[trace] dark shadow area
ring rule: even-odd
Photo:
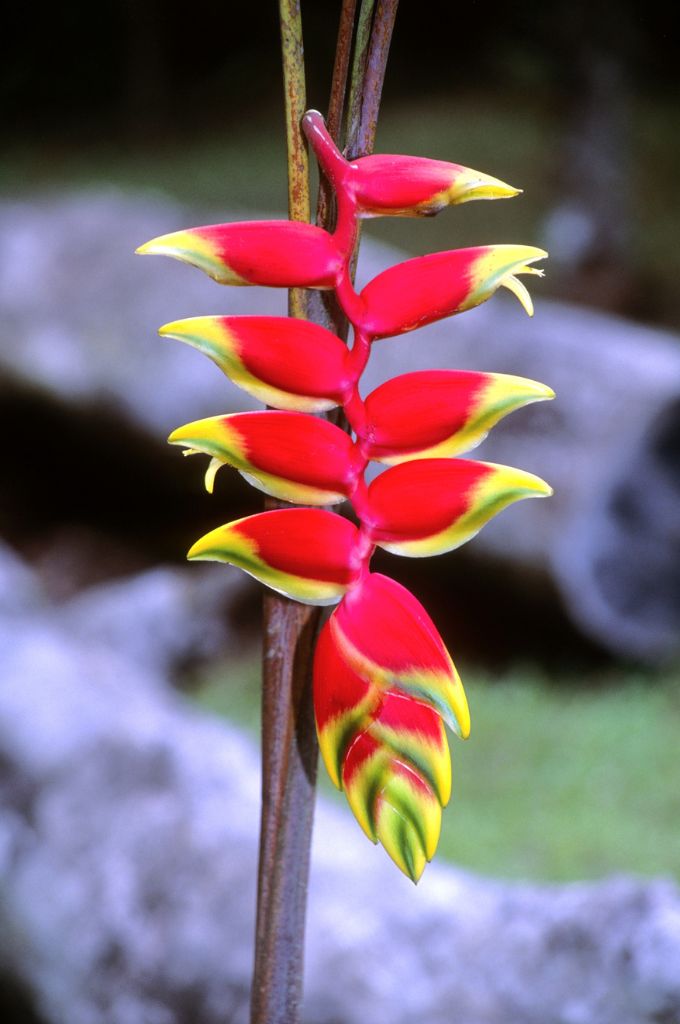
[[[260,497],[235,474],[222,474],[217,501],[205,492],[202,481],[205,468],[199,461],[183,460],[180,453],[130,425],[105,404],[67,406],[37,390],[3,384],[0,406],[0,432],[12,441],[6,445],[0,511],[0,535],[35,563],[58,541],[82,552],[70,566],[71,580],[53,581],[61,596],[85,585],[134,572],[161,562],[183,564],[183,555],[197,537],[230,518],[238,507],[241,516],[260,510]]]

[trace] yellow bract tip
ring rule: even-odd
[[[186,555],[189,560],[210,560],[226,562],[238,565],[245,558],[252,561],[256,554],[256,544],[242,534],[238,527],[248,517],[244,517],[212,530],[197,540]]]
[[[465,168],[462,173],[457,175],[449,191],[453,203],[459,204],[473,200],[484,199],[511,198],[523,191],[496,178],[469,168]]]
[[[538,401],[549,400],[555,398],[555,391],[546,384],[530,379],[512,375],[500,374],[489,374],[489,385],[485,393],[485,400],[491,403],[496,403],[507,411]]]
[[[210,461],[207,469],[205,473],[204,482],[206,490],[209,494],[212,494],[214,490],[214,482],[217,471],[221,468],[224,463],[219,458],[213,457]]]
[[[203,233],[204,229],[197,228],[177,231],[154,238],[137,248],[136,254],[164,255],[196,267],[221,284],[242,285],[247,283],[242,277],[232,270],[215,244]]]
[[[518,274],[527,273],[542,275],[541,271],[529,265],[548,256],[547,252],[537,247],[517,244],[501,244],[487,247],[476,259],[471,277],[472,289],[461,309],[472,308],[489,298],[499,286],[505,287],[514,293],[529,316],[533,316],[533,303],[525,285],[516,279]]]
[[[513,293],[518,299],[520,303],[529,317],[533,317],[534,313],[533,301],[529,292],[525,285],[519,279],[513,275],[509,275],[501,281],[501,285]]]
[[[151,254],[168,255],[182,259],[186,253],[195,247],[197,239],[195,233],[185,230],[181,230],[156,237],[142,244],[135,250],[135,254],[146,255]]]
[[[447,688],[447,693],[450,709],[453,713],[451,727],[460,738],[464,740],[470,736],[471,720],[469,707],[464,687],[456,668],[449,656],[451,675],[451,681]]]
[[[488,487],[489,491],[497,492],[501,489],[511,497],[511,501],[526,497],[545,497],[553,495],[553,488],[545,481],[536,475],[529,472],[512,467],[488,463],[486,465],[494,467],[495,472],[488,482],[482,483],[482,487]]]

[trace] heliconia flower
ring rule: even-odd
[[[433,791],[418,772],[395,756],[388,747],[381,745],[365,731],[357,737],[347,753],[343,767],[343,788],[355,816],[366,833],[375,842],[380,842],[399,868],[416,883],[419,879],[427,863],[435,854],[441,827],[441,806]]]
[[[343,762],[351,744],[359,733],[367,731],[374,740],[390,747],[392,752],[418,769],[435,793],[442,806],[448,803],[451,790],[451,772],[449,752],[443,722],[437,710],[410,695],[389,687],[388,676],[365,678],[356,670],[348,659],[333,627],[328,621],[321,630],[314,659],[314,706],[320,749],[331,780],[338,788],[342,788]]]
[[[432,707],[457,734],[467,738],[470,726],[469,712],[462,684],[447,650],[437,630],[420,602],[405,588],[393,580],[380,574],[368,573],[346,596],[329,620],[329,628],[344,660],[350,664],[358,675],[385,689],[394,688]]]
[[[329,233],[313,225],[290,221],[251,221],[198,227],[175,232],[154,238],[137,249],[138,254],[166,255],[199,268],[220,284],[239,285],[259,285],[290,288],[294,287],[333,288],[342,266],[342,256]]]
[[[460,459],[427,459],[407,462],[388,469],[374,480],[368,489],[369,529],[371,538],[380,546],[396,554],[424,557],[452,550],[472,538],[493,516],[513,502],[524,498],[548,496],[553,492],[547,483],[532,474],[506,466]]]
[[[505,374],[450,370],[431,370],[405,374],[387,381],[366,397],[365,404],[367,425],[361,439],[365,457],[392,465],[417,458],[453,456],[475,447],[501,418],[524,405],[555,397],[552,389],[535,381]]]
[[[436,214],[447,206],[477,199],[495,199],[515,196],[521,191],[493,177],[456,164],[427,158],[399,155],[369,155],[351,163],[345,180],[354,193],[361,216],[367,217],[387,215],[414,216],[428,216]]]
[[[165,254],[197,267],[221,284],[330,289],[354,331],[351,351],[326,328],[300,319],[258,316],[199,316],[166,324],[159,333],[184,341],[207,355],[239,388],[276,409],[209,417],[178,427],[168,438],[191,454],[209,455],[205,484],[211,492],[217,470],[226,463],[267,494],[306,505],[326,505],[350,499],[360,526],[324,508],[297,507],[260,513],[220,526],[196,541],[187,557],[231,563],[288,598],[314,605],[338,604],[319,634],[314,660],[314,709],[321,753],[333,783],[343,791],[362,829],[416,882],[438,845],[442,810],[451,795],[451,764],[445,724],[465,739],[470,733],[470,716],[463,686],[442,638],[420,602],[400,584],[368,569],[376,546],[415,557],[451,550],[471,538],[498,512],[518,499],[549,495],[552,489],[535,475],[505,466],[452,457],[477,445],[502,417],[526,404],[554,397],[550,388],[531,380],[497,373],[437,370],[405,374],[380,386],[364,399],[360,383],[374,340],[395,336],[480,305],[501,286],[511,290],[531,316],[532,300],[518,275],[543,273],[532,265],[547,255],[542,249],[523,245],[491,245],[441,252],[408,260],[379,274],[357,295],[350,272],[360,216],[431,216],[445,207],[473,200],[509,197],[520,191],[497,179],[454,163],[402,155],[370,155],[350,162],[342,155],[318,111],[308,111],[300,122],[335,198],[335,226],[332,233],[310,224],[287,221],[244,222],[198,227],[159,236],[139,248],[139,254]],[[340,405],[356,439],[314,415]],[[364,473],[370,459],[390,466],[367,486]]]
[[[394,336],[477,306],[489,298],[501,286],[508,288],[517,296],[529,315],[534,313],[529,293],[515,275],[526,273],[542,275],[541,271],[529,265],[547,256],[545,250],[523,245],[491,245],[436,253],[412,259],[385,270],[366,285],[360,296],[363,306],[361,327],[373,338]]]
[[[266,316],[203,316],[180,320],[164,325],[158,332],[163,336],[181,340],[209,356],[233,382],[260,401],[277,408],[311,412],[321,412],[342,404],[344,394],[350,384],[346,363],[348,355],[347,348],[338,337],[319,325],[295,318]]]
[[[329,422],[308,414],[288,411],[257,411],[211,417],[190,423],[176,429],[168,439],[170,443],[185,446],[187,454],[199,452],[212,456],[206,475],[206,488],[212,492],[215,473],[224,463],[233,466],[252,484],[266,493],[287,501],[310,505],[324,505],[340,502],[349,496],[363,465],[348,434]]]
[[[381,843],[400,869],[416,882],[434,854],[440,831],[441,809],[450,799],[451,783],[450,757],[441,714],[465,737],[469,732],[469,714],[462,686],[439,635],[424,609],[407,590],[386,577],[371,573],[347,595],[321,631],[314,660],[314,704],[320,748],[332,781],[344,791],[357,819],[370,839]]]
[[[217,528],[200,538],[188,552],[188,559],[226,562],[237,566],[278,592],[298,601],[314,605],[335,604],[359,578],[361,567],[356,565],[354,556],[358,540],[358,530],[352,523],[336,514],[320,509],[292,508],[265,512],[243,518]]]

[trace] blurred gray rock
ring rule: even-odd
[[[248,586],[248,581],[239,574],[226,573],[222,566],[153,569],[125,579],[112,581],[89,587],[67,600],[52,605],[44,592],[38,575],[30,570],[9,547],[0,542],[0,652],[4,657],[41,656],[41,642],[24,644],[25,636],[50,637],[57,631],[70,639],[76,649],[135,664],[139,670],[164,677],[187,662],[212,658],[238,647],[239,641],[229,621],[230,610]]]
[[[551,576],[569,613],[584,632],[618,653],[652,661],[670,660],[680,654],[680,345],[677,336],[610,316],[537,297],[537,316],[528,321],[513,299],[503,294],[471,313],[377,345],[366,378],[366,387],[411,369],[455,366],[520,374],[547,382],[557,390],[558,400],[519,411],[497,427],[479,450],[480,458],[517,465],[546,477],[556,489],[551,501],[522,503],[506,511],[482,532],[469,551]],[[247,407],[250,401],[207,360],[180,343],[159,341],[155,333],[160,324],[182,316],[217,313],[284,313],[285,293],[259,288],[221,289],[198,272],[170,260],[133,257],[135,245],[158,233],[217,218],[230,219],[229,214],[184,209],[154,196],[131,197],[111,191],[0,203],[0,302],[3,307],[0,372],[30,381],[71,401],[106,401],[160,438],[181,421]],[[403,258],[403,254],[365,238],[359,268],[360,282]]]
[[[249,582],[240,574],[225,572],[222,566],[200,567],[197,573],[193,565],[185,570],[162,568],[148,571],[131,578],[104,583],[88,588],[63,605],[59,615],[60,625],[80,644],[97,643],[122,653],[144,669],[167,673],[187,659],[208,659],[235,647],[237,640],[230,633],[227,616],[229,606],[242,592]]]
[[[268,303],[266,311],[285,313],[285,293],[261,289],[221,289],[203,275],[171,260],[134,256],[134,248],[155,235],[203,221],[207,214],[187,210],[153,195],[132,197],[113,189],[62,196],[47,196],[0,202],[0,305],[3,309],[0,368],[69,401],[112,403],[135,422],[162,438],[183,421],[248,405],[246,397],[210,363],[182,344],[161,340],[156,333],[161,324],[190,315],[252,312],[254,304]]]
[[[74,611],[44,607],[41,617],[16,615],[11,644],[0,646],[0,967],[25,985],[48,1024],[210,1024],[246,1022],[252,951],[259,803],[258,756],[251,742],[227,725],[197,712],[171,691],[158,664],[141,664],[107,632],[93,593],[87,626],[73,630]],[[305,1021],[316,1024],[411,1024],[415,1020],[441,1024],[672,1024],[680,1019],[680,893],[675,883],[624,878],[563,886],[506,884],[431,864],[417,890],[398,873],[381,850],[368,844],[349,815],[320,799],[317,811],[309,912]],[[103,594],[101,610],[111,607],[111,595]]]
[[[40,607],[44,600],[41,586],[35,574],[22,561],[9,546],[0,541],[0,626],[9,627],[12,621],[28,614]]]

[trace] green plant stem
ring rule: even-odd
[[[370,42],[375,0],[362,0],[358,22],[352,67],[348,105],[347,124],[345,143],[345,148],[348,159],[352,159],[360,154],[354,152],[355,142],[359,134],[362,109],[362,99]]]
[[[361,11],[350,90],[346,144],[345,148],[348,159],[354,159],[371,154],[374,148],[378,118],[387,61],[399,0],[378,0],[377,8],[369,30],[364,26],[366,36],[362,35],[362,18],[373,13],[374,0],[364,0]],[[354,251],[350,265],[350,276],[353,283],[355,278],[361,237],[361,223],[359,221]]]
[[[264,601],[262,720],[262,801],[254,968],[251,1001],[251,1024],[294,1024],[298,1021],[302,990],[304,933],[307,887],[318,756],[311,692],[312,655],[320,617],[318,610],[267,591]],[[279,7],[283,63],[288,164],[289,218],[309,222],[310,207],[307,147],[299,125],[306,106],[303,43],[299,2],[280,0]],[[289,315],[303,319],[308,313],[308,300],[306,291],[297,289],[289,291]],[[268,502],[269,509],[279,503]]]
[[[279,9],[284,86],[288,176],[288,213],[291,220],[310,222],[309,164],[307,146],[300,124],[306,109],[306,92],[303,39],[299,0],[279,0]],[[305,319],[307,311],[307,293],[302,289],[289,289],[289,315]]]
[[[352,139],[354,150],[351,154],[351,158],[367,155],[373,152],[387,61],[399,0],[379,0],[375,14],[361,90],[361,111],[356,139]]]
[[[305,913],[318,755],[311,691],[311,672],[313,651],[320,620],[320,611],[268,592],[265,598],[262,709],[262,803],[254,970],[251,1003],[251,1024],[298,1024],[302,990]],[[299,0],[279,0],[285,95],[290,219],[309,222],[310,208],[307,150],[300,125],[306,106],[302,29]],[[386,61],[397,2],[384,0],[373,17],[375,0],[362,0],[358,26],[347,119],[361,145],[372,147]],[[335,137],[340,132],[357,0],[343,0],[332,86],[329,118]],[[305,290],[289,291],[289,315],[328,323],[322,306],[311,305]],[[326,202],[321,221],[327,227],[330,205]],[[332,317],[332,327],[341,335],[343,326]]]
[[[343,0],[338,31],[328,110],[326,120],[328,131],[335,142],[339,145],[346,94],[356,7],[356,0]],[[316,220],[318,226],[330,227],[332,189],[322,175],[319,185]]]

